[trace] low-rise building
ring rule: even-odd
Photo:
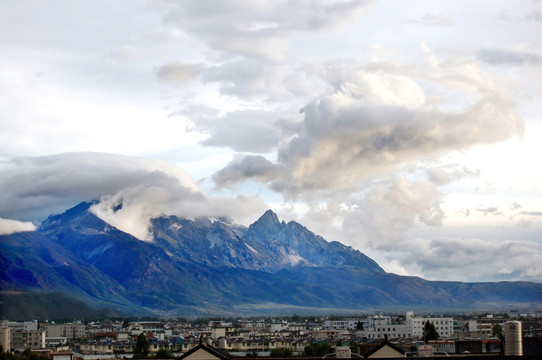
[[[32,350],[37,350],[45,348],[46,343],[44,330],[34,330],[28,331],[23,330],[19,330],[11,332],[11,350],[23,351],[28,348]]]
[[[453,332],[454,326],[454,322],[453,318],[449,317],[415,317],[413,312],[409,311],[406,315],[406,322],[408,326],[411,336],[422,338],[424,333],[424,327],[427,322],[431,322],[435,327],[441,338],[450,338],[455,333]]]
[[[410,328],[405,324],[389,324],[385,325],[381,324],[376,326],[365,329],[356,333],[358,338],[373,339],[383,339],[387,337],[393,339],[403,338],[403,339],[411,337]]]

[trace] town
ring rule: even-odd
[[[2,320],[0,324],[0,340],[3,351],[16,354],[30,352],[50,357],[51,354],[68,354],[72,357],[83,359],[136,358],[152,357],[161,358],[180,357],[203,344],[233,356],[252,358],[256,357],[323,356],[331,354],[337,357],[351,357],[355,355],[369,357],[385,345],[397,356],[423,356],[471,354],[504,355],[503,336],[507,336],[506,347],[516,346],[507,350],[512,355],[534,356],[542,354],[542,314],[538,312],[512,312],[457,315],[433,314],[418,315],[411,311],[403,314],[372,314],[355,317],[346,317],[334,315],[322,317],[303,317],[296,315],[286,317],[238,318],[212,319],[196,318],[189,320],[182,318],[166,320],[152,319],[116,319],[112,320],[59,322],[49,321],[16,321]],[[512,324],[513,336],[518,338],[515,343],[506,333],[508,324]],[[347,356],[339,356],[338,351],[346,351]],[[141,340],[145,344],[143,353],[140,347]]]

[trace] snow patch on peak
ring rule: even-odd
[[[97,247],[90,252],[89,252],[87,256],[90,260],[91,259],[102,254],[109,249],[115,246],[116,245],[112,242],[107,242],[107,243],[101,246]]]
[[[217,245],[222,245],[223,241],[219,235],[220,234],[213,233],[211,232],[207,234],[207,240],[209,240],[211,244],[210,247],[212,249]]]
[[[258,254],[260,253],[249,245],[245,243],[244,243],[247,248],[251,251],[256,254]]]
[[[177,231],[183,228],[182,224],[174,223],[173,223],[169,226],[169,230],[176,231]]]
[[[304,258],[296,254],[288,254],[284,260],[284,263],[287,263],[291,265],[292,266],[294,266],[305,260]]]

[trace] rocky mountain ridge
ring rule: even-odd
[[[297,222],[282,223],[274,212],[268,211],[257,221],[248,227],[236,225],[227,219],[184,219],[174,216],[163,216],[152,220],[153,242],[141,241],[101,220],[88,210],[93,203],[82,203],[62,214],[51,216],[36,231],[0,236],[1,287],[3,294],[28,292],[61,293],[96,308],[135,314],[181,315],[210,314],[273,313],[289,311],[312,313],[332,309],[351,310],[420,309],[490,309],[507,306],[520,307],[541,307],[542,284],[526,282],[473,283],[428,281],[414,277],[407,277],[386,273],[374,261],[358,251],[337,242],[328,242]]]

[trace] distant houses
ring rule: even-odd
[[[269,356],[272,352],[304,355],[307,348],[319,344],[329,344],[330,353],[327,357],[341,357],[347,353],[352,357],[360,356],[371,358],[394,354],[400,356],[422,353],[433,354],[470,354],[499,355],[504,350],[501,338],[490,333],[487,324],[492,324],[492,330],[504,328],[509,317],[487,315],[477,316],[459,316],[455,318],[435,315],[418,317],[410,312],[403,315],[373,315],[355,318],[338,318],[274,319],[192,322],[176,320],[162,321],[114,321],[108,320],[86,323],[79,321],[64,324],[49,322],[11,322],[4,319],[0,324],[0,341],[5,351],[22,352],[28,349],[35,351],[45,351],[56,360],[72,360],[77,357],[106,359],[132,356],[138,335],[144,334],[149,343],[149,351],[151,355],[165,349],[177,357],[192,359],[207,352],[222,360],[218,354],[229,355],[234,358],[258,355],[262,357]],[[537,313],[534,318],[523,318],[523,328],[530,337],[524,344],[524,355],[537,353],[542,332],[540,328],[542,317]],[[439,336],[434,340],[424,339],[423,324],[433,324]]]

